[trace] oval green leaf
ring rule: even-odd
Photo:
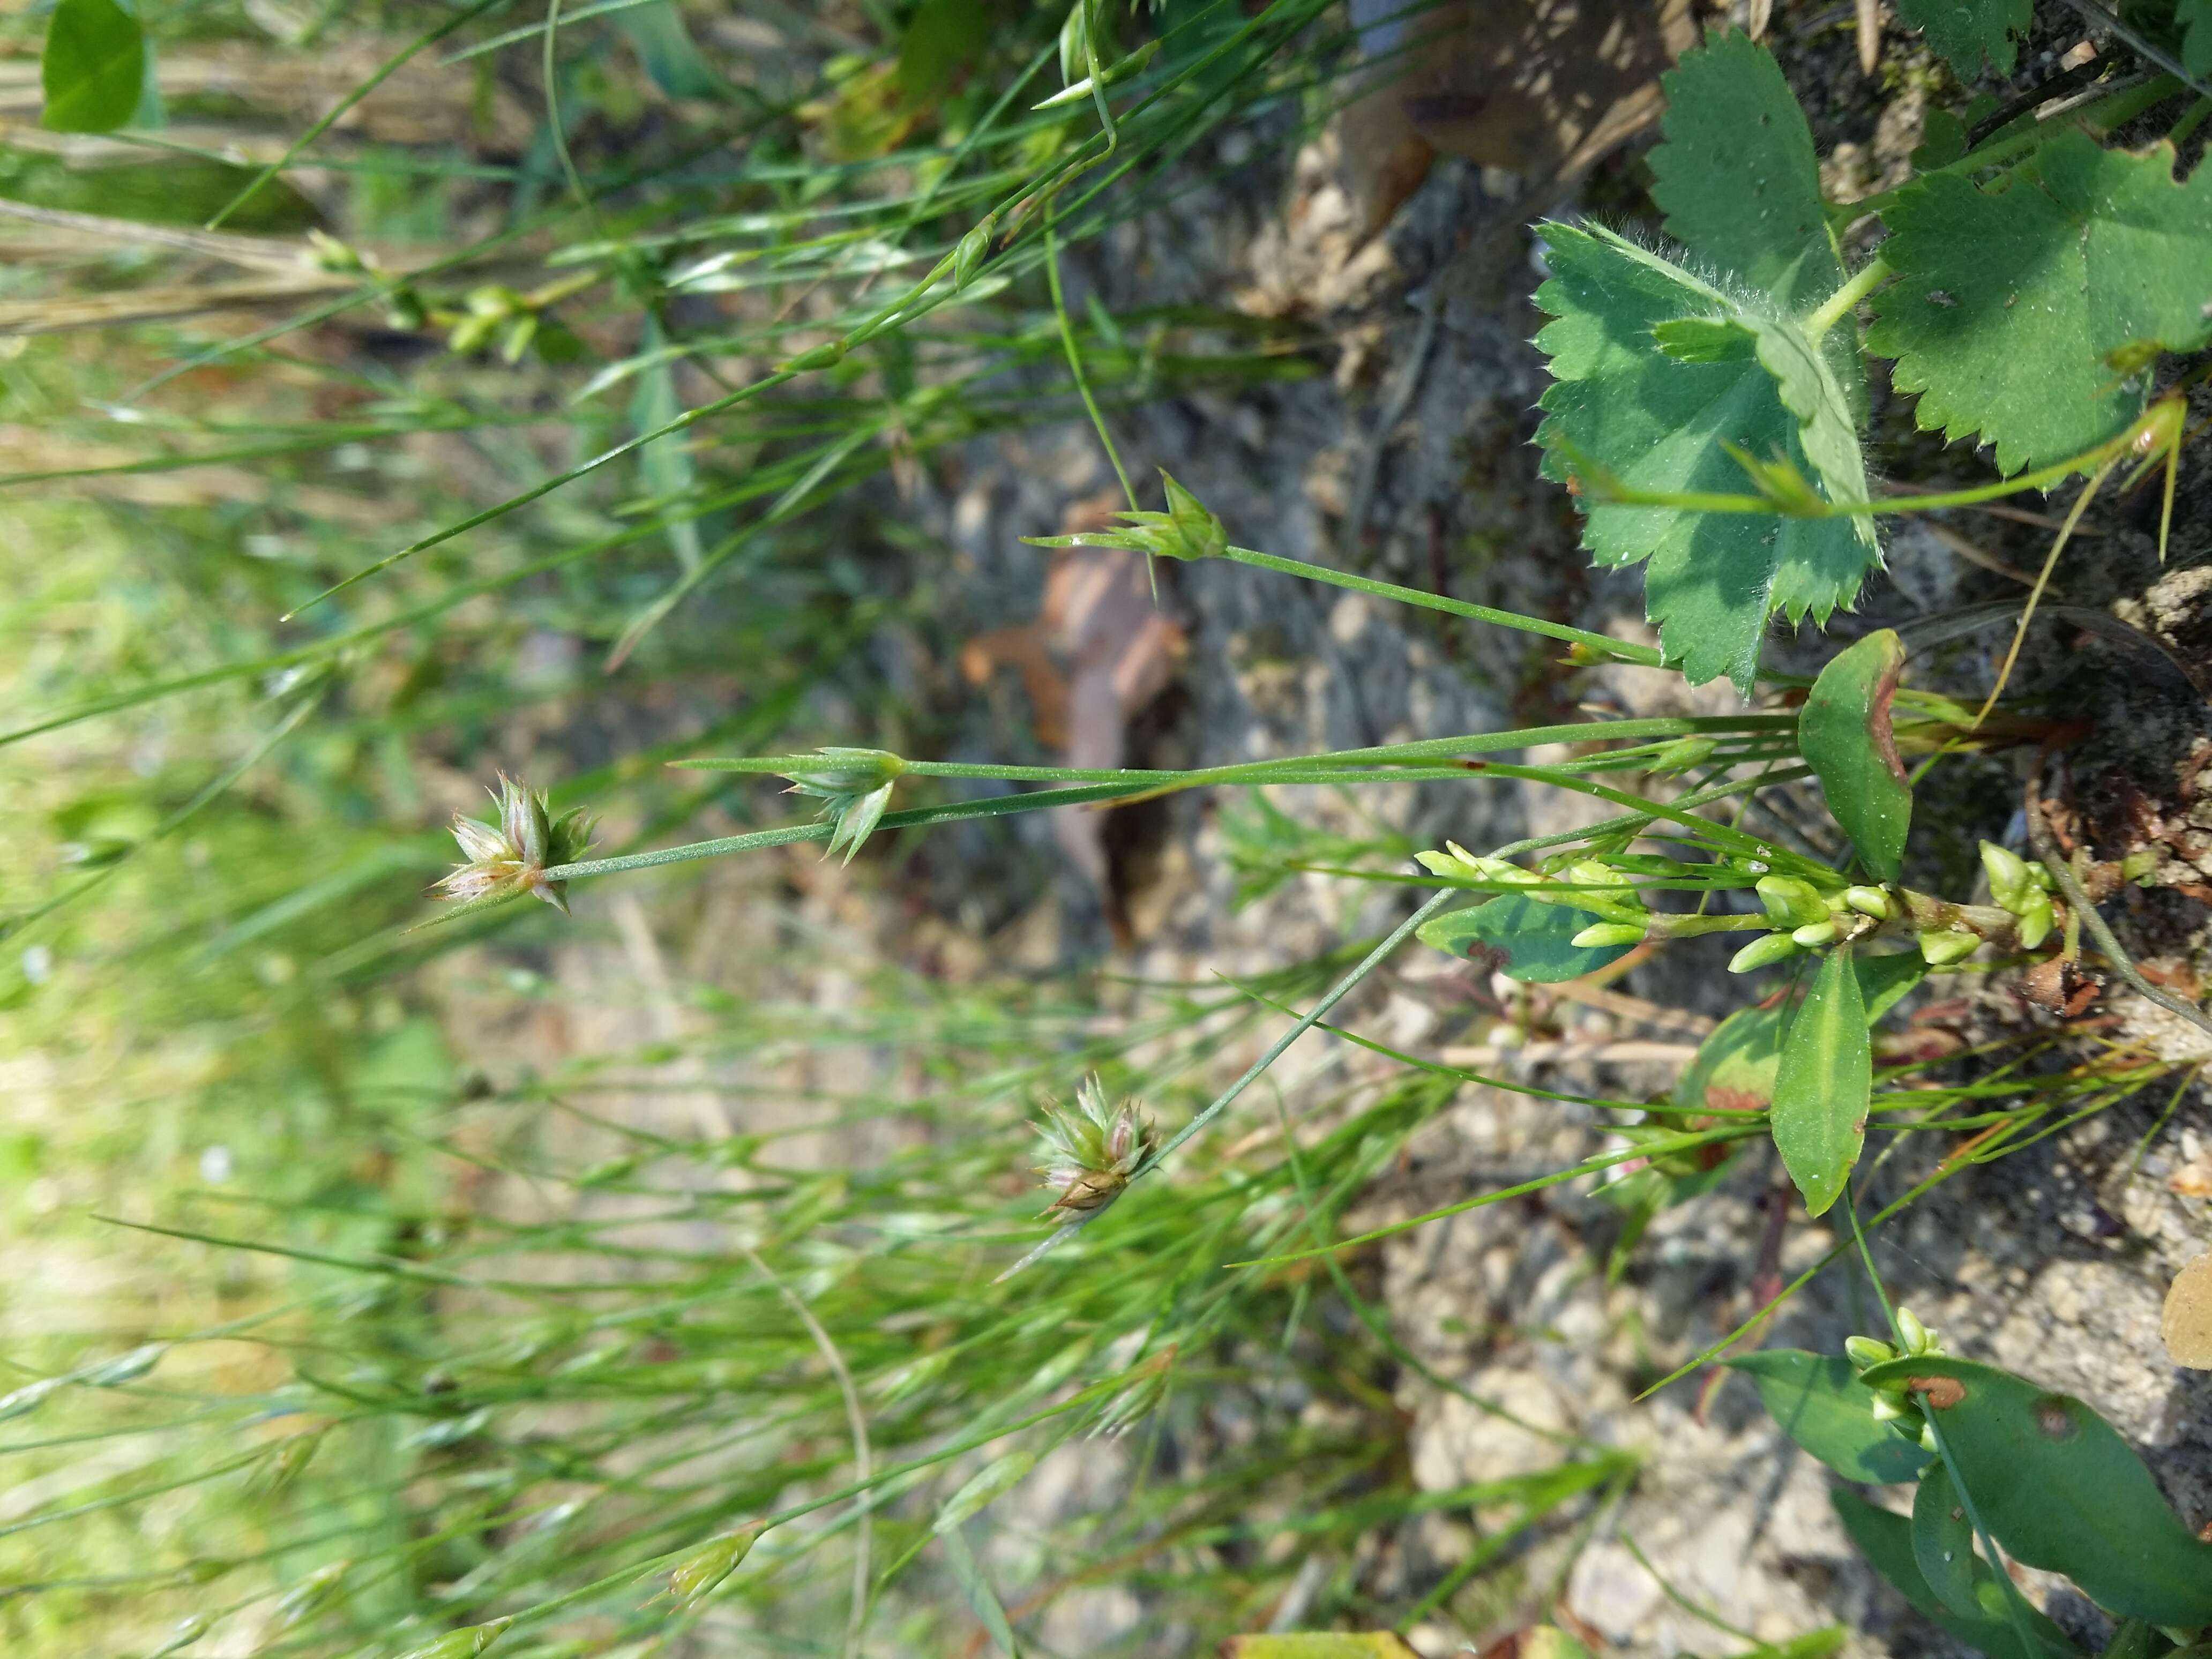
[[[1416,932],[1421,941],[1462,958],[1476,957],[1481,946],[1499,959],[1496,966],[1510,978],[1528,982],[1553,983],[1577,978],[1601,969],[1626,955],[1632,945],[1589,948],[1573,946],[1571,939],[1598,918],[1571,906],[1541,902],[1517,893],[1508,893],[1480,905],[1432,918]]]
[[[1944,1388],[1918,1389],[1942,1436],[1953,1466],[1990,1534],[2003,1550],[2029,1565],[2063,1573],[2106,1611],[2166,1626],[2194,1626],[2212,1622],[2212,1544],[2197,1540],[2166,1503],[2151,1472],[2124,1438],[2085,1403],[2002,1370],[1958,1358],[1929,1356],[1889,1362],[1866,1373],[1869,1382],[1946,1382]]]
[[[1968,1615],[1950,1611],[1935,1595],[1921,1574],[1914,1554],[1911,1524],[1905,1517],[1879,1508],[1841,1487],[1831,1489],[1831,1503],[1849,1536],[1871,1565],[1918,1611],[1951,1635],[1994,1659],[2078,1659],[2080,1652],[2057,1626],[2030,1606],[2013,1609],[2024,1622],[2033,1645],[2025,1644],[2006,1607],[2003,1591],[1986,1565],[1976,1560],[1973,1571],[1978,1612]]]
[[[1882,882],[1897,881],[1911,819],[1911,793],[1893,737],[1891,710],[1904,660],[1904,647],[1895,630],[1879,629],[1833,658],[1820,674],[1800,714],[1799,750],[1820,781],[1831,813],[1850,837],[1866,868]]]
[[[1828,951],[1806,998],[1792,1018],[1784,1038],[1772,1099],[1771,1122],[1774,1142],[1811,1215],[1821,1215],[1837,1200],[1860,1153],[1870,1100],[1872,1063],[1863,995],[1846,945]]]
[[[1981,1612],[1976,1595],[1974,1535],[1946,1466],[1939,1461],[1927,1469],[1915,1494],[1911,1522],[1911,1541],[1915,1560],[1932,1593],[1952,1612],[1972,1617]]]
[[[145,91],[146,47],[139,19],[115,0],[60,0],[50,18],[41,59],[41,81],[46,101],[40,124],[50,131],[106,133],[124,126],[136,112]]]
[[[1797,1350],[1777,1349],[1736,1356],[1723,1363],[1753,1377],[1766,1409],[1793,1442],[1836,1473],[1855,1481],[1885,1485],[1918,1478],[1931,1459],[1923,1449],[1874,1416],[1875,1393],[1857,1377],[1848,1360]]]

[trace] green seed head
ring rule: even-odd
[[[1645,931],[1642,927],[1626,923],[1600,922],[1584,928],[1572,938],[1571,942],[1575,947],[1590,949],[1632,945],[1641,942]]]
[[[1980,857],[1990,884],[1992,896],[1998,905],[2016,914],[2036,889],[2026,862],[2013,852],[1984,840],[1980,844]]]
[[[1795,928],[1790,936],[1795,943],[1806,949],[1815,949],[1832,943],[1838,935],[1838,927],[1834,921],[1824,920]]]

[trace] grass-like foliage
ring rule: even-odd
[[[1809,684],[1761,665],[1772,617],[1830,626],[1881,565],[1877,514],[1978,502],[2085,476],[2051,561],[2106,481],[2175,476],[2212,315],[2212,173],[2175,174],[2212,106],[2203,0],[2130,9],[2135,71],[2011,108],[1934,115],[1912,178],[1863,203],[1825,201],[1811,125],[1765,46],[1719,30],[1673,69],[1648,191],[1665,237],[1543,224],[1544,472],[1574,494],[1596,563],[1641,567],[1657,647],[1257,550],[1177,479],[1147,508],[1112,435],[1133,404],[1314,374],[1317,337],[1220,306],[1071,306],[1065,265],[1210,176],[1224,129],[1291,145],[1346,98],[1358,41],[1322,0],[679,10],[667,2],[304,14],[271,74],[340,36],[359,62],[239,145],[209,136],[236,107],[161,73],[246,48],[229,12],[65,0],[8,26],[41,52],[46,129],[140,160],[81,173],[9,148],[10,211],[75,242],[11,277],[6,416],[37,443],[10,474],[0,778],[27,844],[0,873],[0,1006],[25,1101],[2,1247],[58,1265],[21,1274],[0,1382],[0,1638],[13,1653],[527,1656],[1023,1651],[1076,1590],[1132,1586],[1121,1647],[1233,1638],[1293,1613],[1348,1646],[1252,1637],[1244,1654],[1396,1653],[1539,1530],[1587,1528],[1638,1476],[1634,1455],[1519,1422],[1405,1346],[1360,1249],[1449,1216],[1573,1182],[1601,1188],[1620,1216],[1615,1277],[1652,1221],[1774,1153],[1835,1248],[1669,1382],[1765,1328],[1796,1290],[1935,1185],[2197,1069],[2122,1036],[2012,1034],[1957,1060],[1877,1060],[1877,1032],[1918,989],[2024,968],[2072,994],[2092,965],[2199,1026],[2203,1012],[2139,974],[2027,804],[2030,841],[1933,859],[1914,791],[1929,767],[2064,736],[1991,684],[1978,712],[1886,629],[1838,651]],[[1735,685],[1733,713],[1576,720],[1210,765],[1095,768],[974,758],[903,668],[931,631],[947,560],[905,507],[921,471],[998,434],[1079,422],[1096,434],[1128,499],[1115,526],[1039,539],[1310,581],[1567,647],[1563,672],[1617,663]],[[1996,1658],[2065,1652],[2014,1589],[2004,1559],[2064,1573],[2156,1652],[2212,1629],[2211,1570],[2128,1447],[2084,1405],[1952,1356],[1900,1310],[1888,1346],[1736,1357],[1798,1443],[1853,1481],[1919,1483],[1911,1519],[1840,1498],[1845,1530],[1916,1607]],[[892,897],[938,829],[1216,791],[1241,903],[1319,872],[1358,900],[1414,888],[1372,931],[1237,984],[1121,986],[888,968],[778,890],[720,860],[818,847]],[[1360,996],[1402,949],[1437,950],[1523,986],[1588,985],[1716,933],[1750,990],[1667,1093],[1627,1100],[1540,1089],[1402,1051],[1362,1030]],[[1344,1218],[1467,1086],[1521,1088],[1591,1125],[1588,1155],[1356,1234]],[[1413,783],[1574,796],[1574,828],[1476,850],[1301,823],[1285,785],[1357,802]],[[1443,1492],[1415,1487],[1396,1389],[1453,1392],[1552,1447],[1540,1468]],[[1990,446],[1986,483],[1888,497],[1869,482],[1869,356],[1927,428]],[[1962,75],[2011,67],[2027,6],[1902,5]],[[1340,1564],[1439,1510],[1480,1520],[1463,1558],[1384,1591]],[[741,989],[665,969],[631,888],[659,869],[702,953],[726,931]],[[1360,1059],[1345,1082],[1276,1094],[1276,1061],[1326,1039]],[[583,982],[569,943],[623,948],[620,994]],[[440,822],[496,777],[497,821],[460,818],[457,870]],[[1880,1206],[1866,1164],[1940,1144]],[[631,1017],[612,1054],[567,1043],[612,1005]],[[442,97],[394,114],[376,96],[434,70]],[[495,1078],[453,1052],[455,1029],[513,1060]],[[1852,268],[1850,227],[1873,217],[1888,234]],[[1529,1037],[1527,1002],[1499,1016],[1501,1048]],[[1548,1626],[1516,1650],[1579,1654]]]

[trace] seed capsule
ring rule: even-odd
[[[1941,967],[1958,962],[1972,954],[1981,942],[1978,935],[1958,930],[1942,930],[1920,934],[1918,943],[1924,960],[1931,966]]]
[[[1856,1369],[1863,1370],[1896,1358],[1896,1352],[1890,1344],[1864,1335],[1854,1335],[1845,1339],[1844,1350],[1847,1357]]]
[[[1855,885],[1845,890],[1843,896],[1844,903],[1851,909],[1878,921],[1887,921],[1893,914],[1893,908],[1887,893],[1878,887]]]
[[[1778,924],[1800,927],[1826,920],[1830,914],[1818,890],[1807,882],[1790,877],[1768,874],[1759,880],[1755,888],[1769,915]]]
[[[1728,971],[1735,974],[1746,973],[1784,960],[1800,953],[1801,948],[1790,933],[1772,933],[1762,936],[1738,951],[1728,965]]]
[[[1834,921],[1823,921],[1796,927],[1790,935],[1795,943],[1807,949],[1819,948],[1833,942],[1838,932]]]
[[[1573,937],[1571,942],[1575,947],[1588,949],[1632,945],[1641,942],[1645,931],[1642,927],[1623,923],[1601,922],[1586,927]]]

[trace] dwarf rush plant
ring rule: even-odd
[[[436,1659],[1048,1651],[1403,1656],[1499,1583],[1534,1611],[1511,1652],[1589,1659],[1564,1609],[1569,1571],[1650,1460],[1468,1388],[1399,1334],[1370,1245],[1570,1185],[1609,1215],[1592,1279],[1618,1280],[1662,1217],[1773,1169],[1771,1284],[1726,1334],[1648,1386],[1741,1370],[1788,1438],[1847,1482],[1911,1487],[1909,1514],[1836,1490],[1842,1532],[1915,1609],[1991,1659],[2077,1654],[2008,1567],[2058,1573],[2119,1625],[2112,1659],[2203,1653],[2212,1638],[2212,1553],[2090,1405],[1955,1353],[1902,1307],[1838,1356],[1749,1346],[1810,1283],[1943,1184],[2155,1091],[2172,1117],[2206,1054],[2083,1012],[2104,975],[2191,1037],[2212,1031],[2191,981],[2134,963],[2045,817],[2044,767],[2079,733],[2012,684],[2044,595],[2096,501],[2142,487],[2162,561],[2212,379],[2212,3],[2138,0],[2100,23],[2092,53],[2005,101],[2035,10],[2026,0],[1897,0],[1928,50],[1921,143],[1871,196],[1830,199],[1806,108],[1768,44],[1723,23],[1670,58],[1656,143],[1591,191],[1651,204],[1651,226],[1581,216],[1569,178],[1526,233],[1544,389],[1528,465],[1598,572],[1640,572],[1646,629],[1585,627],[1285,553],[1182,459],[1152,496],[1122,452],[1138,411],[1314,380],[1344,341],[1307,316],[1212,301],[1108,306],[1141,222],[1310,137],[1377,85],[1376,16],[1313,0],[684,5],[665,0],[221,8],[61,0],[0,25],[39,75],[41,131],[0,134],[0,222],[51,240],[3,277],[9,584],[0,771],[30,843],[0,880],[9,1086],[26,1099],[0,1245],[33,1261],[0,1362],[0,1638],[12,1653]],[[1026,542],[1050,559],[1291,586],[1543,642],[1528,723],[1175,765],[1000,763],[936,708],[957,577],[926,483],[1006,442],[1077,431],[1119,487]],[[1012,817],[1081,823],[1208,790],[1238,908],[1327,881],[1343,936],[1258,970],[1186,982],[968,962]],[[1965,684],[1936,629],[1851,623],[1895,517],[1991,505],[2051,533],[2005,652]],[[1634,1098],[1529,1081],[1534,1009],[1709,952],[1742,994]],[[1473,1088],[1546,1102],[1589,1148],[1443,1202],[1400,1202],[1419,1134]],[[1494,1066],[1366,1030],[1368,1000],[1424,952],[1490,1010]],[[1425,1486],[1407,1449],[1409,1383],[1535,1449],[1505,1474]],[[1986,837],[1931,811],[1929,781],[2004,756],[2026,781]],[[2004,976],[2045,1012],[1917,1048],[1913,1014]],[[1561,805],[1540,833],[1407,830],[1412,785],[1480,825],[1495,791]],[[678,878],[694,956],[671,965],[629,875],[727,860]],[[1921,488],[1880,474],[1942,441],[1980,481]],[[1277,1062],[1318,1028],[1365,1068],[1288,1079]],[[1636,714],[1592,690],[1628,669],[1700,713]],[[893,963],[865,941],[949,908],[964,919]],[[1105,1636],[1053,1621],[1127,1585],[1131,1617]],[[1516,1579],[1538,1537],[1571,1540],[1555,1577]],[[1324,791],[1368,829],[1326,828],[1288,805]],[[1751,1650],[1811,1659],[1844,1641],[1833,1626]],[[1782,1227],[1820,1219],[1820,1246],[1780,1271]],[[1821,653],[1784,659],[1777,618]]]

